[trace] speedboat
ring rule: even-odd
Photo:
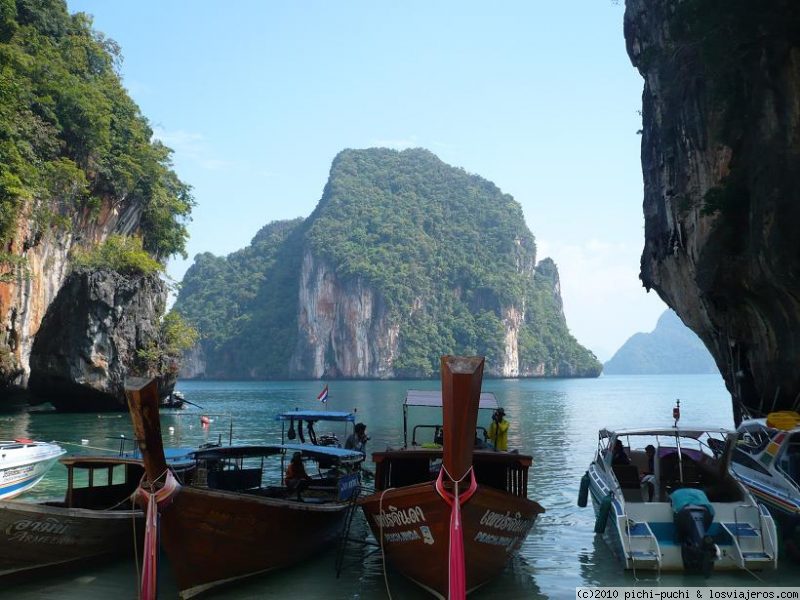
[[[67,452],[57,444],[52,442],[41,442],[20,438],[12,441],[0,441],[0,500],[14,497],[28,490],[37,484],[50,469],[58,458]]]
[[[735,474],[758,500],[764,503],[778,523],[786,554],[794,560],[800,562],[800,414],[793,411],[772,412],[765,418],[744,420],[738,428],[738,441],[733,456],[732,468]]]
[[[778,555],[776,526],[767,508],[756,501],[744,485],[733,476],[730,466],[736,443],[736,433],[725,429],[678,427],[677,418],[674,427],[615,430],[603,429],[599,432],[598,446],[595,457],[581,482],[578,505],[585,507],[590,496],[596,513],[595,532],[603,535],[613,550],[630,570],[681,571],[709,575],[712,570],[764,570],[776,568]]]

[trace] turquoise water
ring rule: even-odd
[[[579,480],[592,458],[599,428],[670,424],[675,398],[681,399],[682,423],[710,426],[733,426],[729,397],[719,376],[608,376],[587,380],[485,380],[483,390],[495,392],[511,423],[509,444],[535,456],[529,495],[546,508],[517,557],[502,576],[470,598],[573,598],[576,585],[636,585],[633,575],[624,573],[601,540],[592,533],[594,518],[591,507],[580,509],[576,505]],[[192,445],[229,438],[232,414],[234,442],[279,441],[282,426],[272,418],[280,409],[318,409],[315,399],[322,386],[319,382],[180,382],[179,387],[191,401],[204,407],[203,413],[215,415],[208,431],[199,425],[199,408],[162,415],[167,445]],[[381,554],[351,544],[346,553],[348,566],[337,581],[334,571],[335,552],[329,552],[308,563],[209,595],[214,598],[250,598],[283,597],[367,599],[387,597]],[[0,415],[0,437],[25,437],[60,441],[72,452],[88,452],[95,448],[117,448],[121,435],[132,437],[128,415],[71,415],[42,412],[19,412]],[[438,389],[436,381],[331,382],[329,410],[357,410],[358,419],[368,425],[370,452],[403,444],[402,403],[407,388]],[[136,598],[136,567],[125,561],[14,587],[14,598]],[[759,574],[762,582],[747,574],[715,574],[709,582],[716,586],[751,585],[800,586],[800,570],[783,563],[777,572]],[[48,498],[64,494],[65,471],[59,464],[25,499]],[[394,598],[428,598],[397,574],[388,571],[388,587]],[[703,578],[664,574],[659,585],[705,585]],[[161,598],[175,597],[175,588],[167,569],[162,569]],[[434,409],[415,409],[410,424],[435,421]],[[356,523],[353,534],[366,536],[364,523]],[[280,544],[279,537],[264,544]],[[488,427],[489,413],[481,417]]]

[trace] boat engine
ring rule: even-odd
[[[707,532],[714,517],[708,507],[694,504],[687,504],[678,510],[674,515],[674,522],[677,539],[681,545],[681,554],[684,567],[687,573],[702,574],[707,577],[711,574],[717,555],[717,549],[713,539]]]

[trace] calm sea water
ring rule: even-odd
[[[599,428],[671,424],[671,413],[675,400],[680,398],[684,425],[732,426],[730,399],[719,376],[609,376],[588,380],[485,380],[483,390],[495,392],[511,423],[509,444],[535,456],[529,494],[546,508],[523,547],[503,575],[470,598],[569,598],[580,585],[637,585],[632,575],[624,573],[601,539],[593,534],[593,509],[576,507],[579,480],[592,458]],[[319,409],[315,399],[322,385],[317,382],[181,382],[178,386],[191,401],[204,407],[162,415],[162,424],[169,446],[191,445],[228,438],[232,421],[234,442],[279,441],[281,430],[273,415],[282,409]],[[381,555],[353,544],[347,550],[347,567],[337,581],[334,570],[334,550],[287,571],[269,574],[210,596],[238,599],[276,597],[367,599],[387,597],[387,584],[393,598],[428,598],[391,569],[385,577]],[[19,437],[60,441],[72,452],[88,452],[96,448],[116,448],[121,435],[132,437],[128,415],[67,414],[23,411],[0,414],[0,438]],[[329,410],[357,410],[358,420],[367,423],[371,451],[403,445],[402,404],[407,388],[438,389],[438,382],[333,382],[330,387]],[[19,598],[136,598],[136,567],[132,561],[121,561],[111,565],[77,571],[67,576],[44,578],[0,592]],[[800,570],[782,562],[778,571],[758,575],[763,582],[747,574],[715,574],[709,582],[716,586],[739,585],[800,586]],[[59,464],[36,489],[24,497],[32,500],[63,495],[66,471]],[[644,580],[641,585],[705,585],[703,578],[663,574],[660,583]],[[162,598],[176,597],[176,589],[165,567],[160,580]],[[411,423],[436,422],[434,409],[415,409]],[[208,431],[200,427],[199,414],[216,414]],[[278,544],[293,532],[284,531],[274,539],[264,539],[263,544]],[[352,535],[366,537],[366,525],[357,521]],[[489,413],[481,417],[488,427]]]

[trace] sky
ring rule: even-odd
[[[123,82],[160,139],[174,150],[174,170],[192,187],[196,205],[189,228],[188,259],[171,259],[167,273],[178,282],[198,252],[224,255],[246,246],[261,227],[274,220],[308,216],[318,203],[334,156],[344,148],[425,147],[447,162],[490,180],[521,203],[527,224],[537,240],[537,258],[551,257],[559,268],[565,316],[573,336],[605,361],[635,332],[651,331],[666,307],[654,292],[647,294],[638,278],[643,236],[640,116],[642,80],[627,58],[622,30],[623,6],[613,0],[524,0],[493,3],[464,0],[368,0],[273,2],[245,0],[227,3],[197,0],[68,0],[69,11],[92,14],[95,28],[120,44],[124,59],[120,68]]]

